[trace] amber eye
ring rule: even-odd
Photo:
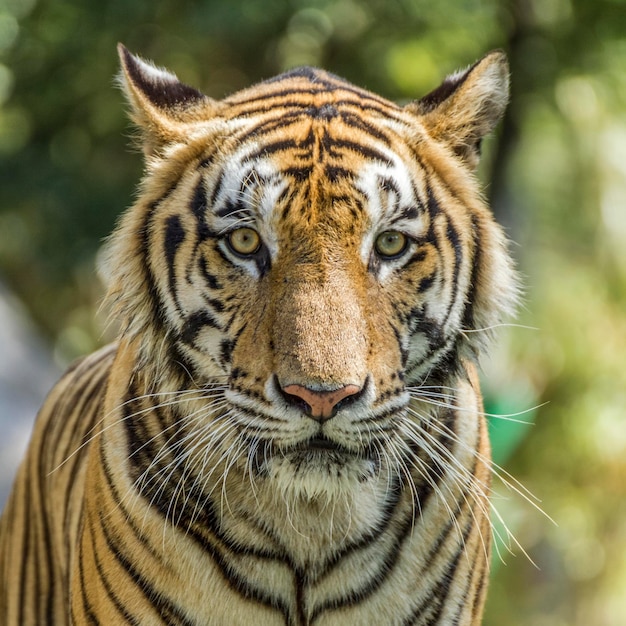
[[[261,248],[261,239],[258,233],[254,230],[250,228],[245,227],[231,231],[228,236],[228,244],[235,253],[244,256],[249,256],[255,254]]]
[[[385,231],[376,238],[375,247],[377,254],[384,259],[391,259],[400,256],[406,249],[408,241],[407,236],[397,231]]]

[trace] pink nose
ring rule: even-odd
[[[304,401],[310,410],[306,412],[313,418],[320,421],[324,421],[334,416],[337,405],[343,400],[358,393],[361,389],[356,385],[350,384],[336,390],[330,391],[314,391],[298,384],[292,384],[283,388],[283,392],[289,396],[294,396]]]

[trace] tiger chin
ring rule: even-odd
[[[121,83],[140,137],[146,167],[135,204],[124,214],[106,246],[102,268],[112,314],[120,326],[118,342],[72,365],[45,400],[0,525],[0,622],[7,625],[151,624],[296,626],[480,624],[488,582],[491,536],[489,516],[490,450],[475,367],[493,328],[515,309],[516,279],[503,234],[484,202],[475,175],[482,139],[497,125],[508,100],[508,67],[504,53],[495,50],[418,100],[400,106],[319,69],[297,68],[217,101],[120,47]]]

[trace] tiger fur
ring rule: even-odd
[[[120,323],[119,341],[74,365],[51,392],[38,417],[31,442],[0,523],[0,622],[8,626],[81,624],[318,626],[357,625],[480,625],[488,580],[491,529],[489,518],[490,450],[475,367],[489,332],[515,306],[515,278],[504,237],[485,204],[474,175],[481,139],[494,128],[508,101],[508,68],[504,53],[494,51],[468,69],[451,76],[426,97],[401,107],[319,69],[298,68],[217,101],[119,47],[123,86],[143,139],[146,167],[138,198],[108,242],[103,267],[110,305]]]

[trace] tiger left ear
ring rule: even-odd
[[[150,155],[164,145],[181,139],[189,125],[200,120],[200,112],[204,114],[204,119],[215,102],[197,90],[183,83],[173,74],[135,56],[123,44],[118,44],[118,50],[121,66],[120,82],[131,107],[130,117],[143,132],[143,147],[145,155]]]
[[[504,113],[509,98],[509,68],[505,53],[501,51],[493,51],[466,70],[447,77],[441,85],[421,99],[406,106],[406,110],[418,114],[432,137],[447,144],[473,169],[477,166],[480,155],[480,143],[483,137],[492,131]]]

